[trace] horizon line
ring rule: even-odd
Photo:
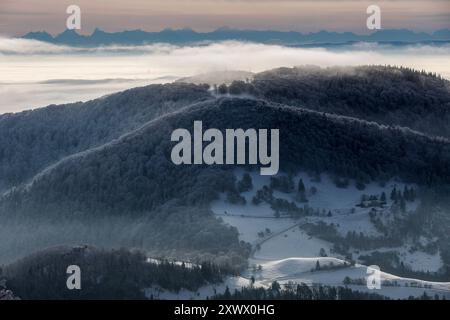
[[[220,31],[229,31],[252,32],[274,32],[287,34],[290,33],[305,35],[319,34],[324,32],[332,34],[351,34],[359,36],[367,36],[383,31],[406,31],[418,34],[432,35],[439,31],[450,31],[450,28],[446,27],[437,29],[432,31],[421,31],[405,28],[384,28],[372,30],[368,33],[357,33],[353,31],[332,31],[324,29],[314,32],[292,31],[294,30],[289,31],[273,29],[259,29],[233,28],[225,26],[209,31],[198,31],[191,27],[177,28],[166,27],[157,31],[149,31],[142,29],[124,29],[120,31],[106,31],[100,27],[96,27],[91,33],[87,34],[80,33],[78,29],[66,29],[58,33],[51,33],[45,30],[29,31],[21,35],[16,36],[12,36],[12,38],[21,38],[29,34],[38,33],[44,33],[54,37],[58,36],[66,32],[73,32],[80,36],[88,37],[93,35],[97,32],[101,32],[109,34],[113,34],[129,32],[160,33],[167,31],[177,32],[178,31],[188,31],[199,34],[209,34]]]

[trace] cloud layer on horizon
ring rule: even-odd
[[[0,38],[0,93],[2,97],[0,104],[0,113],[18,111],[48,105],[90,99],[128,88],[147,84],[169,82],[175,79],[203,73],[225,70],[238,70],[256,72],[279,67],[289,67],[301,65],[336,66],[349,66],[371,64],[383,64],[400,65],[439,73],[450,79],[450,67],[448,60],[450,53],[450,45],[436,46],[423,46],[415,45],[400,47],[362,43],[331,50],[323,48],[297,48],[232,41],[214,43],[202,46],[178,46],[162,44],[139,46],[116,46],[93,48],[76,48],[45,43],[34,40]]]

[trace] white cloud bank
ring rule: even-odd
[[[374,64],[384,64],[401,65],[439,73],[450,79],[450,46],[408,46],[402,47],[380,46],[373,44],[361,44],[330,49],[322,48],[298,48],[230,41],[197,46],[177,46],[162,44],[139,46],[113,46],[93,48],[76,48],[45,43],[33,40],[0,38],[0,113],[17,111],[52,104],[91,99],[106,94],[135,86],[156,83],[169,82],[178,77],[184,77],[207,72],[223,70],[239,70],[257,72],[282,66],[287,67],[302,65],[335,66]]]

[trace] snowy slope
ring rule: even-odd
[[[292,282],[309,284],[342,285],[345,278],[363,281],[367,275],[367,267],[358,264],[355,266],[345,265],[343,257],[333,252],[331,243],[309,236],[301,229],[301,225],[307,222],[316,222],[323,221],[329,224],[333,223],[340,234],[344,235],[352,231],[369,236],[382,236],[371,221],[369,214],[371,208],[362,208],[358,206],[363,195],[380,195],[385,192],[387,199],[387,206],[376,209],[388,216],[393,202],[389,198],[391,191],[395,187],[402,192],[405,184],[399,181],[390,181],[383,186],[376,183],[367,184],[364,190],[358,190],[352,180],[347,188],[338,188],[329,176],[323,174],[319,180],[310,177],[305,173],[299,173],[293,178],[296,185],[301,177],[308,191],[313,187],[318,191],[314,194],[308,192],[308,206],[320,212],[332,212],[331,216],[324,214],[295,219],[283,216],[274,219],[274,212],[266,202],[259,205],[252,204],[252,197],[265,185],[270,186],[270,177],[261,176],[256,173],[251,173],[253,189],[241,194],[247,201],[247,205],[233,205],[227,202],[223,194],[219,200],[212,203],[212,211],[227,223],[237,228],[241,239],[253,244],[254,250],[249,261],[250,268],[242,276],[248,279],[253,276],[256,280],[255,285],[267,287],[275,280],[283,284]],[[407,279],[381,272],[382,280],[396,281],[396,286],[384,285],[378,293],[394,298],[404,298],[422,295],[425,290],[429,295],[439,294],[450,298],[450,283],[436,283],[412,279]],[[396,251],[401,261],[415,270],[435,272],[443,266],[439,253],[433,255],[419,251],[412,251],[406,243],[403,247],[393,248],[379,248],[378,251]],[[296,194],[274,191],[274,197],[296,202]],[[407,213],[415,209],[418,204],[418,200],[407,203]],[[351,284],[354,289],[364,291],[370,290],[364,285]],[[237,170],[236,175],[240,180],[245,171]],[[318,262],[323,268],[319,271],[312,271]],[[319,257],[322,248],[328,257]],[[370,253],[373,251],[357,252],[357,256]],[[305,205],[297,202],[298,207]],[[270,228],[270,232],[263,232]],[[406,185],[410,188],[416,186]]]
[[[407,298],[410,296],[417,296],[421,295],[425,292],[433,297],[436,294],[443,296],[450,297],[450,283],[440,283],[403,278],[387,273],[381,272],[381,281],[396,282],[396,286],[385,284],[382,285],[380,290],[369,290],[365,284],[367,276],[367,267],[362,265],[351,266],[329,270],[315,271],[311,271],[315,266],[318,260],[322,267],[327,266],[331,263],[335,266],[342,266],[344,261],[332,258],[291,258],[276,261],[264,262],[261,264],[262,270],[254,273],[256,281],[256,285],[267,287],[275,280],[284,285],[291,282],[298,283],[305,283],[309,285],[320,284],[334,286],[344,286],[343,281],[347,277],[353,280],[361,280],[363,284],[357,285],[353,284],[349,285],[356,290],[365,291],[370,291],[394,298]]]
[[[267,241],[261,245],[261,249],[256,251],[254,255],[254,259],[265,260],[275,260],[284,259],[292,257],[303,257],[307,258],[318,257],[322,247],[329,256],[332,245],[327,242],[307,235],[306,232],[297,227],[287,231]]]
[[[191,291],[183,289],[178,292],[173,292],[163,289],[159,287],[154,287],[145,289],[145,294],[147,298],[159,299],[164,300],[204,300],[208,297],[214,296],[216,294],[223,294],[228,286],[231,293],[236,289],[238,290],[243,287],[246,287],[250,285],[250,280],[242,277],[228,277],[223,283],[215,285],[207,285],[200,288],[196,291]]]

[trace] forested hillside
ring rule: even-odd
[[[383,183],[394,177],[439,192],[431,206],[447,195],[445,189],[450,183],[449,83],[435,76],[409,70],[383,67],[361,67],[346,69],[322,69],[306,68],[280,69],[256,75],[254,80],[214,88],[216,95],[209,93],[208,86],[181,83],[151,86],[129,90],[85,103],[77,103],[0,116],[0,189],[12,188],[0,198],[0,263],[48,246],[64,243],[91,243],[106,247],[137,247],[152,253],[201,261],[213,261],[238,268],[243,267],[250,252],[249,245],[239,241],[238,229],[226,225],[210,211],[209,204],[222,193],[240,196],[233,171],[236,166],[174,165],[171,160],[171,133],[178,128],[185,128],[192,132],[194,121],[202,120],[204,129],[268,128],[280,130],[280,170],[286,173],[295,173],[300,170],[315,174],[324,172],[337,178],[353,178],[360,188],[372,181]],[[426,226],[431,219],[438,225],[449,216],[443,211],[441,220],[428,206],[425,210],[433,219],[423,214],[426,224],[419,219],[417,225]]]
[[[117,250],[105,250],[85,245],[76,247],[60,246],[40,251],[4,267],[3,273],[0,270],[0,279],[5,279],[8,287],[22,299],[145,299],[144,289],[154,286],[169,290],[178,291],[182,289],[196,290],[203,285],[222,281],[229,271],[209,263],[189,266],[178,264],[164,260],[150,262],[143,251],[121,249]],[[66,283],[67,277],[66,270],[69,265],[78,265],[82,271],[82,290],[67,290]]]
[[[450,82],[436,75],[404,68],[381,66],[342,67],[323,68],[310,66],[308,67],[282,68],[255,74],[253,82],[247,83],[238,80],[229,87],[230,92],[235,94],[248,93],[267,100],[294,106],[298,106],[320,111],[349,116],[372,121],[376,121],[382,124],[403,126],[432,135],[450,137]]]
[[[217,91],[223,93],[240,94],[247,93],[262,99],[279,103],[378,122],[382,124],[403,126],[429,134],[450,137],[450,82],[433,75],[402,68],[374,66],[365,67],[332,68],[324,69],[313,67],[283,68],[255,74],[253,82],[236,81],[227,88],[218,87]],[[43,169],[64,157],[108,142],[143,125],[154,118],[179,109],[193,103],[211,98],[207,85],[198,85],[183,83],[161,85],[153,85],[129,90],[84,103],[76,103],[49,107],[13,114],[0,115],[0,190],[4,190],[26,181]]]
[[[139,127],[152,119],[161,115],[178,109],[196,101],[200,101],[210,97],[206,87],[189,84],[168,84],[166,85],[152,85],[145,87],[132,89],[84,103],[76,103],[58,106],[54,105],[39,109],[13,114],[6,114],[0,115],[0,190],[23,182],[30,178],[43,168],[65,156],[103,144],[117,138],[126,133]]]
[[[207,204],[216,197],[216,193],[234,189],[234,176],[226,170],[231,166],[223,166],[219,168],[191,165],[175,166],[169,157],[174,143],[170,141],[171,132],[178,127],[191,129],[195,120],[202,119],[204,127],[220,128],[280,128],[280,164],[283,170],[295,170],[301,168],[316,172],[326,171],[341,176],[354,178],[362,183],[374,180],[382,181],[397,176],[405,180],[431,186],[446,184],[450,181],[450,144],[447,140],[431,138],[406,130],[384,127],[363,121],[278,105],[251,99],[228,98],[199,103],[181,112],[168,115],[150,122],[144,127],[114,142],[67,159],[51,169],[36,177],[32,183],[23,188],[18,188],[7,195],[0,204],[4,212],[21,212],[27,215],[56,212],[60,217],[64,212],[70,216],[77,212],[88,214],[138,214],[156,209],[167,202],[185,206],[197,206]]]

